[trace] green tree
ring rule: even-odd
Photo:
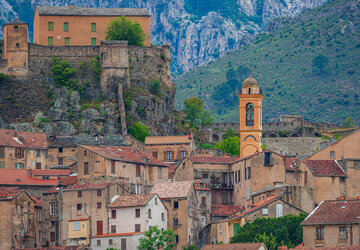
[[[144,142],[146,137],[149,136],[149,132],[148,128],[144,125],[138,122],[129,128],[129,133],[133,136],[138,140]]]
[[[267,234],[265,233],[261,234],[257,234],[255,237],[254,242],[261,242],[265,244],[268,250],[276,250],[278,247],[276,239],[271,232],[269,235],[265,235]]]
[[[123,16],[111,20],[107,27],[105,32],[106,36],[105,39],[108,40],[124,40],[128,41],[128,45],[135,46],[143,46],[143,44],[145,40],[145,35],[139,23],[135,21],[134,22]]]
[[[189,121],[191,127],[195,128],[197,123],[198,123],[198,119],[199,119],[203,111],[203,101],[198,97],[191,97],[185,100],[184,99],[185,112],[186,114],[185,119]]]
[[[138,249],[141,250],[151,250],[160,249],[169,250],[174,248],[175,235],[172,229],[169,229],[162,231],[156,226],[154,226],[147,230],[144,234],[145,237],[140,238],[139,240],[139,244]]]
[[[155,95],[160,95],[161,93],[161,84],[159,80],[155,79],[151,79],[150,81],[151,87],[151,93],[153,93]]]
[[[81,86],[79,85],[77,80],[75,79],[77,70],[73,68],[72,67],[68,61],[59,60],[57,57],[52,57],[53,61],[53,65],[51,69],[55,79],[55,84],[56,84],[60,86],[65,86],[70,90],[80,90]]]
[[[211,144],[207,143],[202,143],[204,144],[200,144],[199,147],[200,148],[213,148],[215,147]]]
[[[233,136],[235,137],[230,137],[226,139],[223,140],[215,145],[215,148],[217,148],[231,155],[236,156],[240,155],[240,138],[237,136]]]
[[[199,119],[199,123],[201,130],[200,129],[200,134],[201,134],[204,128],[209,126],[214,123],[214,118],[212,116],[211,112],[208,110],[202,110],[204,111],[200,113]]]
[[[235,132],[230,128],[228,128],[225,133],[223,137],[225,139],[236,136]]]
[[[345,128],[352,128],[356,126],[356,125],[351,116],[349,117],[347,117],[344,122],[343,124]]]
[[[328,64],[328,60],[327,57],[322,54],[320,54],[314,58],[312,62],[313,70],[319,72],[319,74],[321,74],[325,71],[324,70]]]

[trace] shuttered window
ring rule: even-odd
[[[68,22],[64,22],[64,30],[65,32],[69,31],[69,23]]]
[[[91,32],[96,32],[96,23],[91,23]]]
[[[65,37],[65,46],[69,46],[70,44],[70,38],[69,37]]]
[[[92,46],[96,46],[96,38],[91,38],[91,44]]]
[[[48,37],[48,46],[52,46],[53,44],[53,37]]]
[[[48,22],[48,31],[53,31],[53,22]]]

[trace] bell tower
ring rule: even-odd
[[[239,98],[240,125],[240,157],[245,157],[253,154],[262,151],[262,104],[263,96],[261,93],[258,82],[250,75],[243,83],[241,91],[238,96]]]

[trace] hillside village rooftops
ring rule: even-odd
[[[127,146],[125,139],[121,136],[108,134],[102,138],[98,136],[85,135],[69,136],[54,136],[48,137],[48,142],[49,148],[66,147],[76,147],[79,145],[99,145],[120,146]]]
[[[145,145],[152,145],[171,144],[188,144],[192,142],[191,138],[189,138],[189,135],[184,135],[186,136],[149,136],[145,138]]]
[[[116,183],[95,183],[93,184],[76,184],[71,187],[65,188],[64,191],[84,190],[91,190],[104,189]]]
[[[37,6],[36,9],[40,16],[150,16],[146,8],[142,8],[93,8],[95,7],[89,8],[84,7],[58,6]]]
[[[11,147],[27,148],[42,149],[46,149],[47,147],[47,143],[46,134],[44,133],[37,133],[25,132],[7,129],[0,129],[0,146]]]
[[[109,205],[109,208],[115,208],[134,207],[142,207],[146,205],[155,195],[156,194],[151,193],[149,194],[145,194],[127,195],[123,195],[119,196],[116,200]]]
[[[31,172],[32,176],[69,176],[70,174],[70,170],[66,170],[50,169],[32,169]]]
[[[315,176],[338,176],[345,177],[346,175],[344,171],[341,167],[337,162],[336,160],[306,160],[302,161],[304,162]]]
[[[188,197],[191,188],[194,182],[190,181],[176,181],[174,182],[159,182],[154,185],[151,191],[151,193],[156,193],[161,199],[172,198],[184,198]]]
[[[217,216],[226,217],[231,216],[238,212],[239,212],[239,206],[229,205],[211,205],[211,215],[213,216]]]
[[[322,201],[317,208],[313,210],[310,214],[301,224],[302,225],[337,224],[341,224],[356,223],[360,224],[360,199],[355,200],[332,200]]]
[[[150,165],[168,167],[169,165],[147,154],[139,149],[130,147],[103,146],[85,146],[81,145],[81,147],[97,154],[103,157],[111,160],[127,162],[133,163]]]
[[[57,185],[58,181],[58,179],[57,178],[49,179],[44,179],[34,178],[33,176],[29,175],[29,171],[26,169],[0,169],[0,185],[5,185],[25,186],[23,185],[30,186],[53,186]],[[63,170],[57,170],[60,171],[65,171]],[[69,171],[64,170],[67,172]],[[64,175],[66,174],[61,174]]]
[[[0,187],[0,200],[11,200],[13,199],[21,193],[25,191],[21,190],[19,190],[15,187]]]

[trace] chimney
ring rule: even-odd
[[[73,9],[75,8],[75,6],[72,2],[72,4],[70,4],[70,8]]]

